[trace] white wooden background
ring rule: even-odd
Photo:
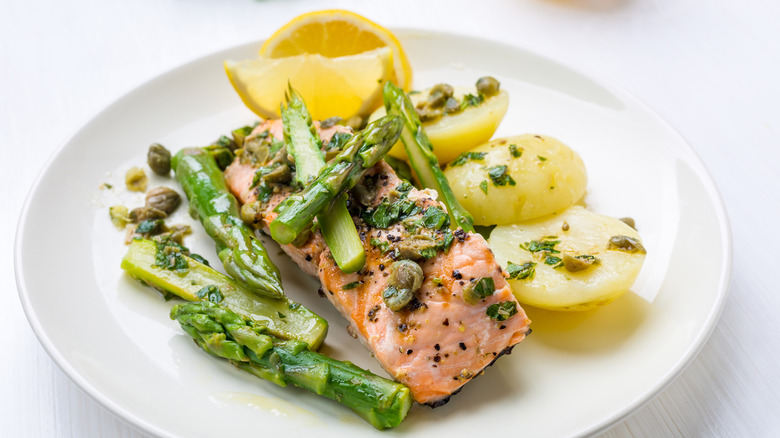
[[[355,10],[389,27],[428,27],[509,42],[593,72],[630,91],[655,109],[687,138],[711,172],[723,196],[731,220],[735,259],[729,299],[711,338],[687,370],[657,398],[604,434],[611,437],[780,436],[780,289],[777,285],[780,201],[780,5],[768,0],[517,0],[446,1],[400,0],[367,1],[257,0],[0,0],[0,272],[0,334],[0,435],[11,437],[136,437],[143,436],[88,397],[60,371],[40,346],[24,317],[16,290],[13,271],[14,231],[27,191],[46,159],[66,137],[114,98],[160,73],[207,53],[264,37],[299,12],[336,7]],[[51,211],[53,227],[59,215],[68,212]]]

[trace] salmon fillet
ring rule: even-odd
[[[388,284],[390,267],[398,255],[397,249],[409,235],[401,221],[385,228],[371,227],[360,215],[352,214],[367,255],[365,267],[356,273],[345,274],[338,268],[319,232],[313,232],[301,246],[282,245],[283,250],[306,272],[319,278],[324,294],[349,322],[349,332],[365,345],[393,378],[409,387],[417,403],[440,406],[501,355],[507,353],[530,332],[530,321],[514,297],[503,273],[482,235],[455,230],[449,247],[420,262],[425,278],[411,303],[399,311],[393,311],[385,305],[382,294]],[[364,175],[364,182],[369,181],[375,192],[365,201],[370,209],[395,196],[403,182],[386,163],[381,162]],[[244,203],[256,202],[257,194],[251,187],[255,171],[253,166],[237,160],[224,171],[229,188]],[[277,216],[273,209],[291,193],[289,187],[281,187],[257,211],[255,226],[269,234],[268,224]],[[435,198],[435,192],[410,188],[404,198],[417,207],[418,213],[408,219],[418,218],[430,207],[444,208]],[[491,278],[496,290],[491,295],[477,300],[464,296],[465,291],[483,278]],[[258,125],[253,134],[267,131],[278,139],[282,138],[281,121],[275,120]],[[337,126],[319,131],[324,143],[330,136],[347,128]],[[504,319],[495,317],[495,309],[503,308],[517,311]]]

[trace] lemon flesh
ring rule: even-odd
[[[302,95],[313,118],[319,120],[337,116],[347,119],[353,116],[368,114],[382,104],[382,91],[384,83],[391,79],[393,71],[391,50],[385,47],[355,55],[332,58],[314,54],[301,55],[275,59],[266,57],[240,61],[225,60],[224,66],[231,83],[248,108],[260,116],[267,118],[275,118],[280,116],[280,105],[283,101],[289,83]]]
[[[260,55],[271,58],[280,58],[308,54],[317,54],[329,57],[338,57],[354,55],[385,47],[390,48],[393,53],[393,66],[392,81],[403,89],[408,91],[411,87],[412,77],[411,65],[398,39],[388,30],[367,18],[350,11],[333,9],[307,13],[298,16],[276,31],[263,45],[260,50]]]

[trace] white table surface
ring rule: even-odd
[[[4,343],[0,357],[0,435],[11,437],[136,437],[144,436],[89,398],[59,370],[40,345],[25,319],[16,291],[13,269],[14,232],[27,191],[48,157],[68,135],[116,97],[160,73],[207,53],[264,37],[298,13],[333,7],[352,9],[390,27],[427,27],[508,42],[578,67],[617,84],[648,103],[686,137],[710,171],[726,203],[733,234],[734,262],[729,296],[721,318],[706,346],[688,368],[659,396],[604,434],[613,437],[734,436],[778,436],[780,432],[780,292],[776,286],[780,177],[780,5],[764,0],[531,0],[425,2],[420,0],[367,1],[249,0],[70,0],[0,0],[0,185],[3,189],[0,217],[0,295],[0,329]],[[56,227],[56,215],[68,212],[52,212],[52,225]]]

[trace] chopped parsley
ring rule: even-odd
[[[488,176],[492,179],[494,186],[507,186],[505,185],[515,186],[516,184],[515,180],[507,173],[507,165],[498,165],[488,168]]]
[[[484,95],[479,92],[476,96],[471,94],[466,94],[463,98],[460,105],[460,110],[464,110],[470,106],[477,106],[486,100]]]
[[[331,150],[335,149],[339,150],[343,149],[344,145],[352,138],[352,134],[347,133],[343,132],[336,132],[331,138],[329,142],[325,144],[325,150]]]
[[[521,264],[516,264],[510,261],[509,261],[506,269],[510,279],[516,279],[520,280],[525,279],[532,279],[534,275],[536,263],[534,262],[528,262]]]
[[[380,251],[384,253],[389,251],[390,249],[390,243],[387,241],[383,241],[376,238],[372,238],[370,241],[370,244],[375,247],[379,249]]]
[[[505,301],[500,303],[489,305],[486,311],[486,315],[492,319],[494,319],[497,321],[504,321],[518,313],[516,303],[512,301]]]
[[[542,238],[545,240],[533,240],[520,245],[521,248],[533,253],[544,251],[554,254],[560,253],[560,251],[555,249],[555,245],[559,244],[561,242],[558,240],[548,240],[548,238]],[[550,237],[555,238],[555,236],[547,236]]]
[[[431,206],[426,209],[422,217],[423,225],[427,228],[431,229],[440,230],[444,228],[449,226],[450,221],[447,213],[439,207]]]
[[[463,296],[464,300],[470,304],[476,304],[479,300],[491,296],[495,291],[495,285],[492,277],[481,277],[476,282],[472,282],[464,286]]]
[[[198,297],[214,303],[218,303],[222,301],[223,297],[218,287],[214,285],[210,285],[202,288],[196,294]]]
[[[140,222],[137,226],[135,230],[137,234],[145,235],[149,235],[158,234],[164,231],[164,219],[148,219]]]
[[[356,281],[345,284],[342,288],[344,290],[350,290],[355,288],[359,286],[362,283],[359,281]]]
[[[162,240],[164,241],[155,242],[156,246],[155,261],[153,266],[158,267],[176,272],[185,272],[189,269],[189,265],[185,256],[188,252],[187,248],[172,241],[168,240]]]
[[[484,159],[487,154],[486,152],[465,152],[460,154],[457,158],[450,163],[450,166],[459,166],[464,164],[470,161],[480,161],[484,160]]]
[[[361,216],[366,223],[372,227],[385,229],[401,220],[418,213],[422,210],[414,201],[407,199],[405,196],[394,201],[386,199],[376,207],[372,209],[366,209]]]
[[[562,265],[563,261],[560,257],[549,255],[545,257],[544,262],[545,264],[553,267],[556,268]]]
[[[479,185],[480,189],[485,193],[487,194],[488,190],[488,184],[486,180],[483,180]]]
[[[509,147],[509,151],[511,156],[515,158],[518,158],[522,156],[522,152],[523,150],[518,148],[515,144],[510,144]]]
[[[547,158],[543,156],[537,155],[537,157],[540,161],[545,162],[543,161],[547,161]]]

